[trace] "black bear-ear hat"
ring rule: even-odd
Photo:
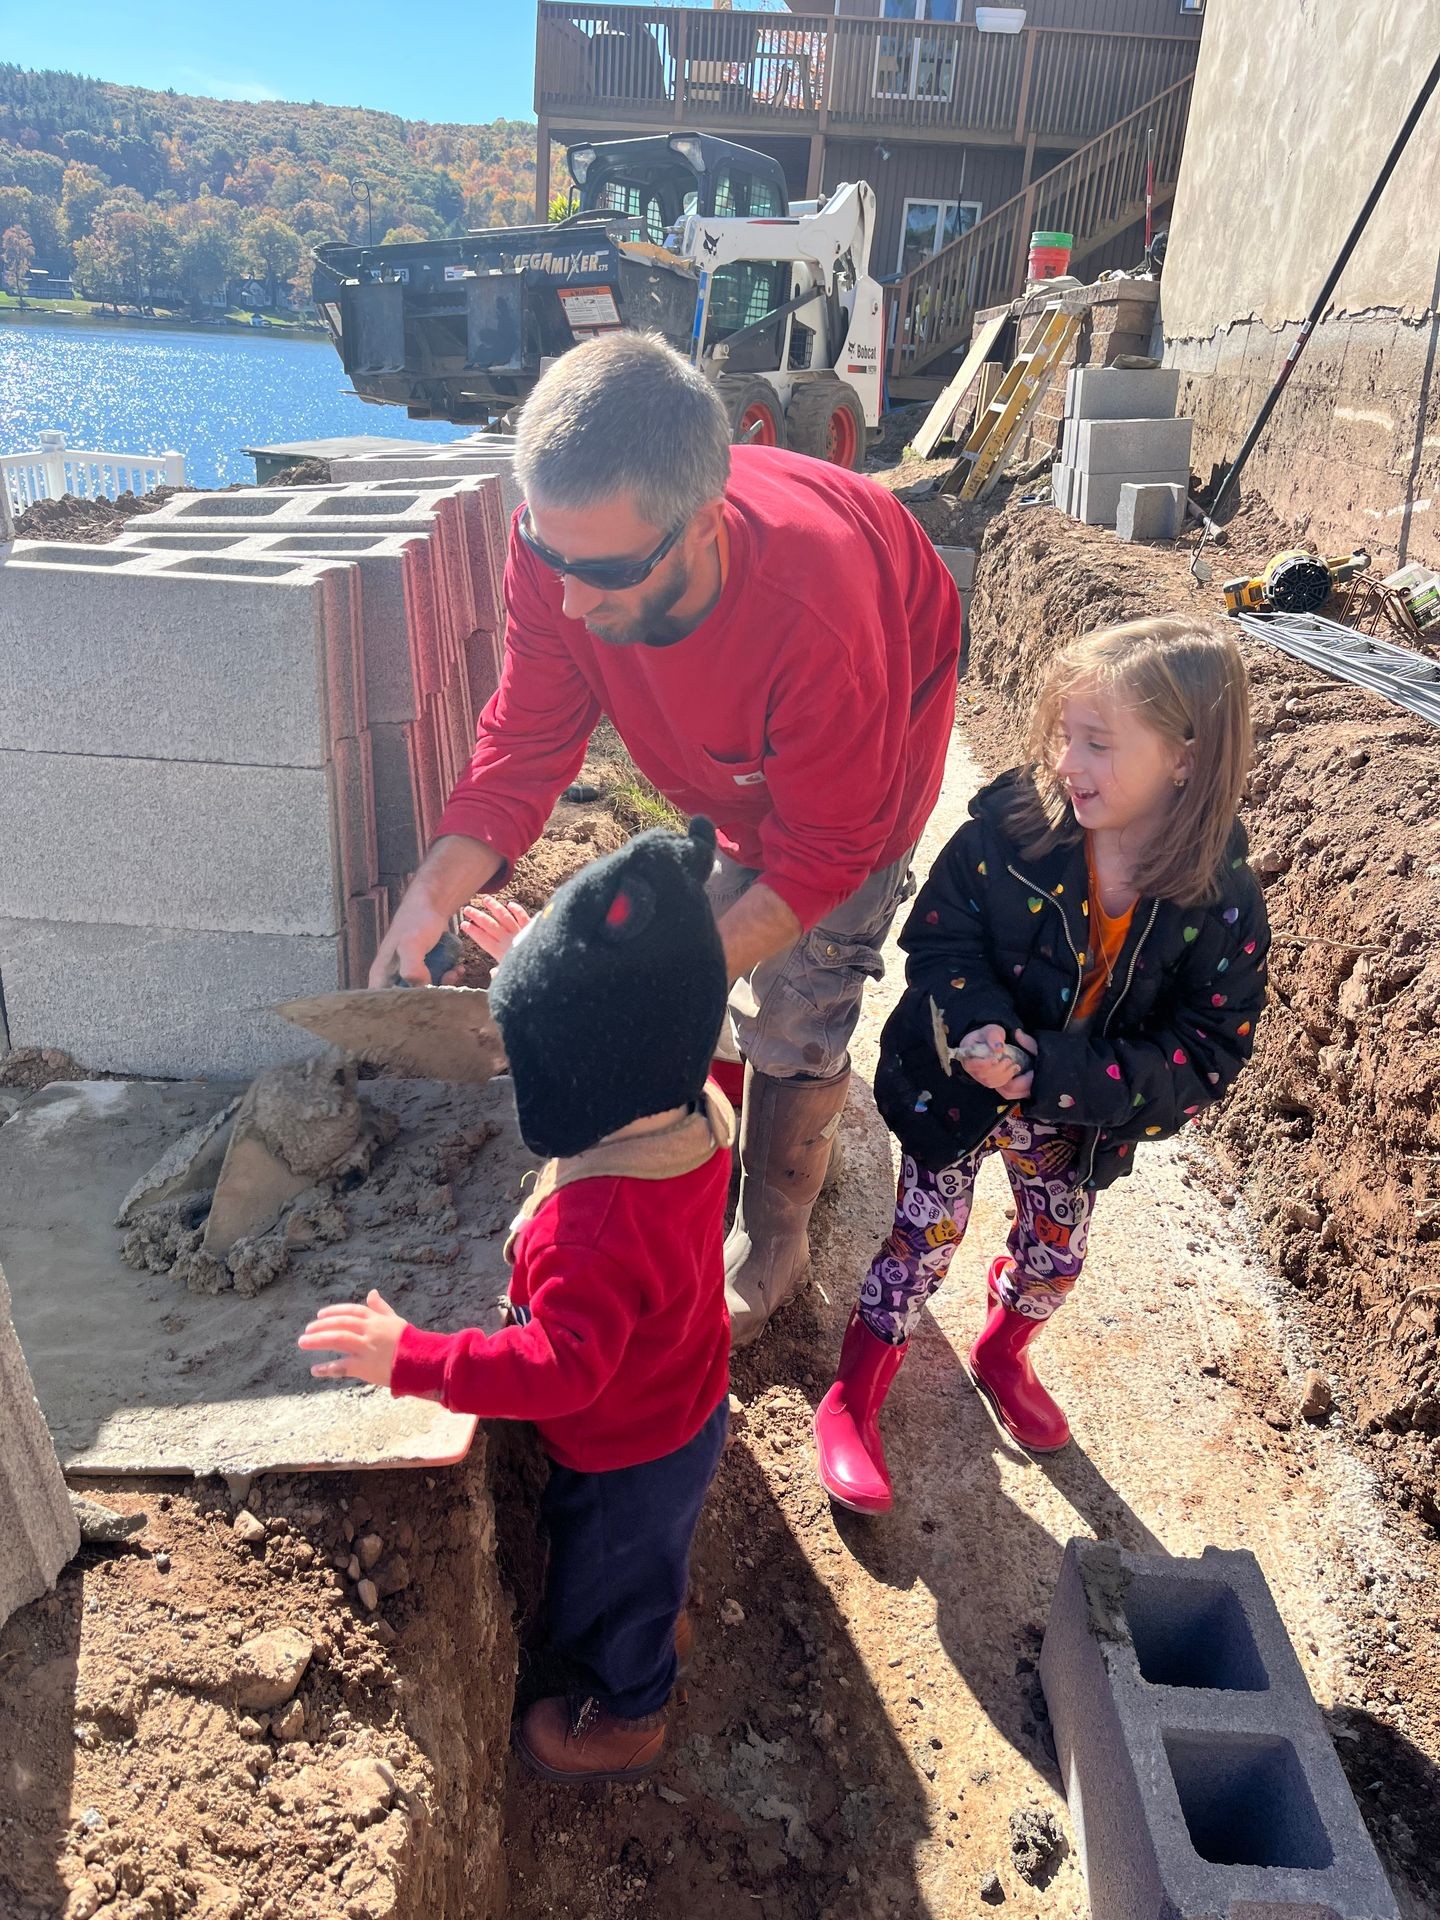
[[[564,884],[506,954],[490,985],[490,1004],[509,1058],[521,1134],[531,1150],[546,1157],[574,1156],[639,1118],[698,1102],[724,1017],[729,984],[723,950],[705,887],[715,862],[716,832],[710,820],[696,817],[684,835],[657,828],[590,864]]]

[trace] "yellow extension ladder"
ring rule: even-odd
[[[963,500],[984,499],[999,478],[1007,453],[1070,347],[1080,322],[1081,314],[1056,305],[1045,309],[964,445],[957,462],[956,475],[969,466],[958,496]]]

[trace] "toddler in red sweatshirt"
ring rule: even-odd
[[[491,1006],[506,1046],[522,1137],[546,1162],[510,1236],[512,1323],[495,1334],[427,1332],[407,1324],[374,1292],[365,1304],[323,1307],[298,1344],[342,1355],[311,1367],[316,1376],[367,1380],[471,1414],[533,1420],[553,1464],[543,1506],[551,1545],[545,1604],[550,1642],[587,1682],[579,1694],[536,1701],[516,1729],[517,1748],[533,1770],[556,1780],[627,1778],[653,1769],[664,1747],[693,1533],[726,1438],[729,1343],[722,1251],[734,1115],[706,1076],[728,991],[724,956],[703,886],[715,859],[714,827],[697,818],[687,836],[652,831],[586,868],[560,889],[502,960],[490,987]]]

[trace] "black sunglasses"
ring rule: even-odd
[[[527,546],[546,567],[562,577],[571,577],[583,584],[602,590],[623,590],[637,586],[647,579],[678,541],[685,529],[685,522],[673,529],[647,557],[638,560],[604,559],[569,562],[542,543],[534,533],[526,507],[518,523],[520,536]]]

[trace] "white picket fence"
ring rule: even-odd
[[[60,432],[42,432],[38,449],[0,455],[0,475],[17,514],[37,500],[71,494],[84,498],[113,497],[126,491],[142,495],[161,485],[183,486],[185,478],[185,456],[171,450],[158,455],[106,452],[69,448]]]

